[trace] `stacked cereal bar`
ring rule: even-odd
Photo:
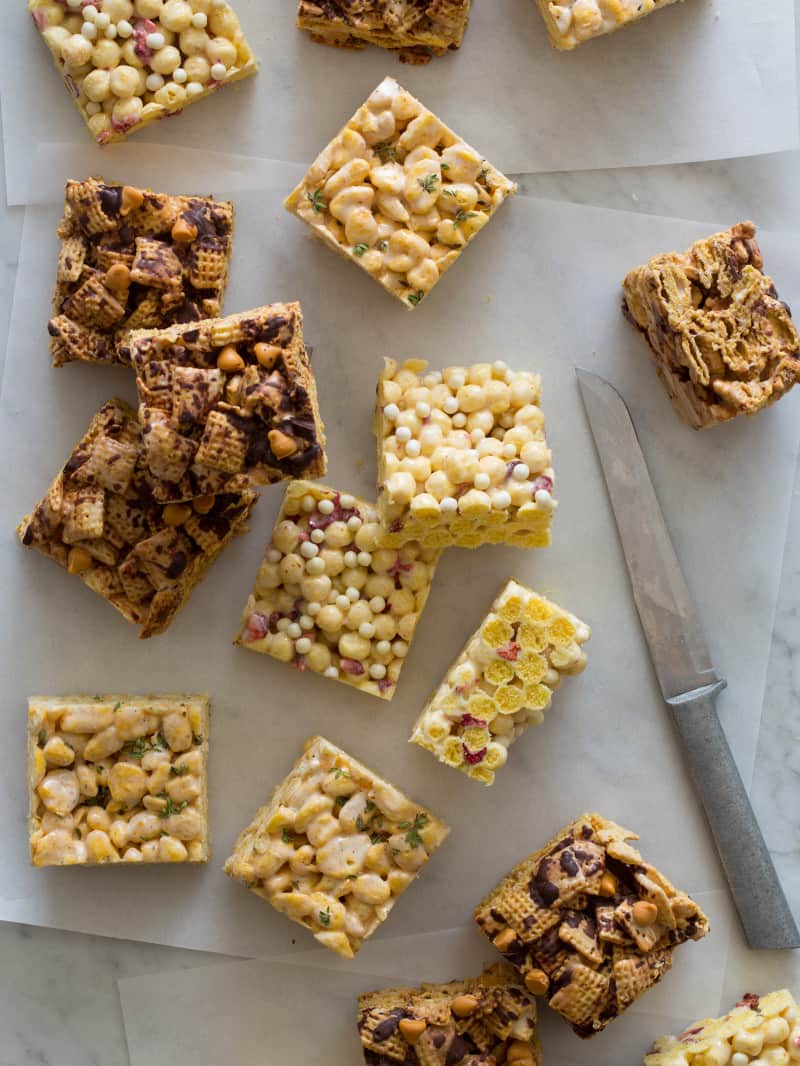
[[[51,558],[118,609],[128,621],[141,626],[141,638],[164,632],[212,563],[233,536],[243,532],[257,496],[251,492],[200,497],[189,506],[161,505],[154,501],[144,460],[139,424],[134,413],[123,401],[114,399],[103,406],[32,514],[25,517],[17,529],[21,542]]]
[[[447,367],[443,372],[425,372],[428,363],[413,359],[400,365],[387,359],[378,387],[375,426],[378,447],[379,515],[389,546],[417,539],[425,545],[475,547],[484,543],[507,543],[523,547],[548,546],[554,506],[551,454],[546,442],[539,376],[525,371],[512,371],[502,362]]]
[[[243,624],[235,642],[246,648],[347,683],[360,690],[388,700],[392,698],[421,613],[426,602],[440,552],[412,542],[399,549],[384,548],[374,506],[319,484],[297,481],[288,485],[280,514],[243,615]]]
[[[458,768],[483,784],[492,785],[496,771],[507,762],[509,746],[533,723],[540,724],[563,675],[580,674],[587,662],[582,646],[592,635],[588,625],[511,579],[502,589],[479,629],[475,632],[418,718],[410,740],[436,755],[441,762]]]
[[[364,269],[409,309],[415,308],[504,201],[517,187],[391,78],[386,78],[336,137],[324,149],[284,205],[301,219],[329,246]]]
[[[536,1003],[511,967],[501,963],[487,968],[480,977],[443,984],[424,984],[419,988],[397,988],[360,995],[358,1025],[366,1066],[395,1063],[411,1066],[471,1066],[499,1062],[524,1066],[541,1066],[542,1060],[537,1031]]]
[[[763,1066],[789,1066],[800,1061],[800,1009],[789,991],[785,989],[763,996],[747,993],[737,1006],[722,1018],[698,1020],[678,1037],[663,1037],[655,1042],[653,1052],[645,1057],[645,1066]]]
[[[268,805],[258,810],[252,823],[240,834],[224,870],[289,917],[309,929],[320,943],[346,958],[352,958],[362,944],[386,918],[400,895],[408,888],[450,831],[444,823],[323,737],[311,737],[286,780],[277,787]]]
[[[743,222],[726,231],[695,243],[687,252],[658,255],[629,273],[623,283],[623,310],[627,318],[640,330],[650,347],[656,370],[678,413],[691,428],[702,429],[731,419],[740,414],[753,415],[782,397],[800,378],[800,340],[787,305],[780,300],[771,278],[763,273],[763,262],[752,222]]]
[[[552,44],[559,50],[571,50],[587,40],[610,33],[644,17],[654,11],[676,2],[676,0],[557,0],[536,0],[545,20]]]
[[[178,501],[222,491],[236,491],[297,476],[322,477],[326,470],[324,427],[318,409],[316,387],[304,341],[299,303],[271,305],[219,319],[176,325],[164,330],[135,332],[125,345],[137,374],[145,457],[158,501]]]
[[[546,995],[550,1006],[565,1018],[580,1037],[590,1037],[602,1030],[671,969],[674,947],[690,939],[699,940],[708,933],[708,920],[694,901],[678,890],[627,842],[637,835],[596,814],[585,814],[561,831],[544,847],[520,863],[480,904],[474,913],[478,926],[508,960],[519,968],[527,988],[536,995]]]
[[[127,361],[119,343],[130,330],[166,326],[174,322],[187,322],[219,314],[227,282],[233,223],[233,204],[200,197],[172,196],[91,179],[67,182],[64,213],[58,229],[61,245],[53,303],[53,317],[49,324],[52,357],[55,367],[74,360],[106,363]]]
[[[119,140],[158,119],[175,114],[220,87],[255,73],[258,65],[232,8],[225,0],[95,0],[28,0],[29,10],[92,136],[100,145]]]
[[[209,856],[206,767],[208,746],[209,702],[205,695],[150,696],[108,695],[103,696],[31,697],[28,715],[28,771],[30,794],[30,857],[34,866],[103,864],[121,862],[206,862]]]

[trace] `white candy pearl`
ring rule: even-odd
[[[308,637],[302,637],[297,639],[295,645],[295,649],[297,653],[302,655],[306,654],[311,650],[312,642]]]
[[[187,81],[187,72],[181,67],[177,67],[172,74],[172,79],[176,84],[181,85]]]
[[[503,444],[501,451],[501,455],[505,458],[509,459],[513,459],[516,457],[517,451],[516,447],[513,443]]]
[[[458,402],[456,398],[451,396],[446,399],[443,404],[443,409],[446,414],[451,415],[455,414],[458,410]]]
[[[301,628],[297,622],[291,622],[287,628],[286,632],[289,637],[293,639],[297,639],[302,636],[302,632]]]
[[[272,563],[277,563],[281,561],[283,554],[279,550],[275,548],[271,548],[267,553],[267,560]]]
[[[328,666],[324,671],[324,677],[331,679],[337,679],[339,676],[339,672],[337,667],[333,666]]]
[[[370,599],[369,604],[370,610],[375,614],[379,614],[383,612],[386,606],[386,600],[381,596],[376,596]]]
[[[286,632],[291,624],[288,618],[283,617],[278,620],[276,624],[276,628],[281,632]]]
[[[96,6],[90,4],[83,8],[82,14],[84,18],[88,21],[93,21],[98,14],[98,10]]]
[[[199,95],[205,90],[201,83],[194,81],[187,83],[186,90],[188,95],[193,96]]]
[[[319,502],[318,507],[319,512],[324,515],[330,515],[335,510],[334,502],[329,499],[324,499]]]
[[[386,640],[383,640],[378,642],[375,646],[376,652],[381,655],[389,655],[391,652],[391,646],[390,642]]]
[[[375,634],[375,627],[372,623],[364,622],[358,628],[359,635],[367,639],[371,639]]]
[[[311,601],[306,605],[306,609],[309,616],[316,616],[320,612],[321,608],[321,604],[316,601]]]
[[[390,403],[384,407],[383,412],[385,418],[390,421],[395,421],[398,417],[400,412],[398,406],[394,403]]]
[[[382,664],[374,663],[369,666],[369,672],[371,677],[378,680],[383,679],[386,675],[386,667]]]
[[[147,76],[145,83],[146,89],[151,92],[155,92],[165,84],[163,76],[157,73],[152,73]]]
[[[355,505],[356,502],[354,496],[347,494],[342,494],[340,497],[340,503],[342,507],[346,510],[352,509]]]
[[[512,478],[519,481],[527,480],[530,474],[529,467],[524,463],[519,463],[512,469]]]
[[[354,550],[349,550],[344,553],[343,559],[346,567],[351,569],[357,566],[358,558],[357,554]]]
[[[227,69],[223,63],[217,62],[212,65],[210,69],[211,78],[217,81],[222,81],[227,75]]]
[[[317,506],[313,496],[307,495],[302,498],[301,507],[304,512],[309,513],[313,512]]]
[[[81,9],[82,0],[67,0],[67,7],[73,10]]]
[[[463,412],[459,412],[453,416],[452,422],[455,428],[462,428],[466,425],[467,421],[467,416]]]
[[[299,620],[299,624],[301,628],[305,631],[309,631],[314,628],[314,624],[313,619],[306,614],[302,614]]]
[[[348,519],[347,524],[347,528],[351,531],[357,531],[361,527],[363,523],[361,518],[357,515],[353,515]]]
[[[192,26],[195,28],[205,28],[208,21],[207,15],[203,12],[195,12],[192,17]]]
[[[350,610],[351,602],[347,596],[343,594],[336,595],[335,604],[340,610],[345,611]]]
[[[431,413],[431,407],[426,403],[421,401],[416,404],[415,411],[418,417],[422,419],[429,417]]]
[[[118,36],[124,39],[131,37],[133,33],[133,28],[130,22],[123,19],[118,22],[116,27]]]
[[[544,510],[552,510],[553,506],[552,498],[549,491],[540,488],[535,494],[535,503]]]
[[[483,473],[479,473],[475,475],[473,483],[475,488],[481,490],[485,490],[489,488],[490,484],[490,479],[488,474]]]
[[[106,39],[113,40],[117,37],[118,33],[118,28],[115,24],[111,23],[104,31],[104,35]]]
[[[511,506],[511,496],[506,490],[499,490],[492,494],[491,498],[493,506],[498,509],[504,510]]]
[[[89,40],[97,39],[98,33],[97,27],[92,22],[84,22],[81,31],[82,36]]]
[[[421,452],[421,445],[419,441],[415,440],[409,440],[406,445],[405,452],[408,457],[414,458],[419,456]]]
[[[309,575],[314,576],[322,575],[325,571],[325,561],[318,556],[308,559],[306,563],[306,571]]]
[[[370,566],[372,562],[372,555],[368,552],[359,552],[357,556],[357,564],[365,568]]]
[[[165,36],[161,33],[155,32],[147,35],[145,40],[148,48],[155,51],[165,46]]]
[[[318,544],[324,541],[325,537],[324,530],[318,528],[313,530],[310,535],[310,538],[313,543]]]
[[[319,554],[319,549],[316,544],[309,540],[310,541],[304,541],[300,546],[300,554],[307,559],[312,559]]]
[[[455,513],[458,509],[458,501],[453,497],[444,497],[440,502],[440,511],[443,513]]]
[[[110,26],[110,17],[105,12],[98,12],[93,21],[98,28],[104,30]]]
[[[346,590],[346,595],[349,601],[356,602],[360,597],[360,593],[358,589],[350,585]]]
[[[411,436],[411,431],[408,427],[402,426],[396,430],[396,439],[402,443],[410,442]]]

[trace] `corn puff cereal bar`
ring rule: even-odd
[[[602,1030],[671,969],[674,947],[689,940],[701,940],[709,930],[707,918],[691,898],[678,890],[627,842],[638,838],[634,833],[594,813],[581,816],[521,863],[480,903],[474,914],[479,927],[506,959],[518,968],[529,991],[546,997],[550,1007],[562,1015],[580,1037],[589,1038]]]
[[[559,50],[571,50],[590,39],[611,33],[640,19],[654,11],[676,2],[676,0],[557,0],[536,0],[545,21],[552,45]]]
[[[302,181],[285,201],[285,208],[305,222],[315,235],[344,257],[361,267],[410,310],[416,307],[505,200],[517,187],[391,78],[386,78],[317,158]]]
[[[224,870],[294,921],[308,928],[320,943],[342,957],[352,959],[366,938],[385,920],[400,896],[413,882],[449,833],[448,827],[425,808],[413,802],[386,781],[321,736],[310,738],[290,774],[237,840]]]
[[[413,359],[400,364],[388,358],[378,384],[375,423],[378,452],[378,510],[387,545],[397,546],[414,539],[428,546],[476,547],[484,543],[506,543],[522,547],[544,547],[551,543],[554,475],[546,439],[539,376],[526,371],[513,371],[502,362],[447,367],[442,371],[426,371],[427,362]]]
[[[259,66],[242,31],[238,17],[226,0],[94,0],[28,0],[28,9],[92,137],[100,145],[118,141],[161,118],[177,115],[188,105],[237,80],[255,73]]]
[[[475,780],[491,786],[496,772],[506,763],[510,746],[533,724],[540,725],[563,676],[582,673],[587,661],[582,646],[592,634],[587,624],[512,579],[504,586],[478,630],[474,633],[417,719],[410,741],[433,753],[442,763],[457,768]]]
[[[318,409],[316,385],[303,339],[302,316],[299,303],[271,305],[219,319],[176,325],[164,330],[135,332],[126,345],[137,376],[145,458],[152,479],[155,498],[161,501],[181,501],[222,491],[230,492],[300,476],[322,477],[326,470],[324,427]]]
[[[629,273],[623,282],[623,312],[648,343],[657,373],[679,415],[693,429],[703,429],[725,422],[741,414],[753,415],[780,399],[800,380],[800,340],[788,306],[779,299],[772,279],[763,272],[763,261],[752,222],[741,222],[730,229],[695,243],[687,252],[658,255]]]
[[[375,506],[321,484],[299,481],[288,484],[283,504],[245,610],[236,643],[252,651],[267,654],[303,672],[308,669],[384,699],[391,701],[421,613],[427,600],[440,552],[412,542],[399,549],[383,548]]]
[[[251,491],[240,494],[225,493],[196,499],[191,505],[161,505],[154,500],[144,459],[140,428],[134,411],[120,399],[113,399],[103,406],[38,505],[17,527],[20,542],[55,561],[114,606],[130,623],[141,626],[140,637],[147,638],[165,631],[218,555],[233,537],[247,530],[247,520],[257,498]]]
[[[666,1036],[656,1040],[652,1053],[644,1057],[645,1066],[775,1066],[800,1062],[800,1010],[790,991],[785,989],[763,996],[749,993],[727,1014],[717,1019],[704,1019],[693,1024],[678,1037]]]
[[[106,696],[30,697],[28,715],[28,768],[30,799],[30,851],[34,867],[125,863],[206,862],[209,857],[207,770],[209,703],[207,695]]]
[[[64,213],[57,231],[61,244],[51,319],[48,326],[53,366],[75,361],[130,364],[122,343],[131,330],[164,327],[176,322],[184,323],[218,315],[227,283],[233,228],[233,205],[228,202],[190,196],[173,196],[92,179],[67,182]]]
[[[502,963],[486,968],[480,977],[441,984],[422,984],[420,988],[398,988],[359,995],[358,1025],[366,1066],[394,1063],[416,1066],[475,1066],[479,1064],[501,1062],[523,1066],[542,1066],[542,1056],[538,1037],[536,1002],[511,966]]]

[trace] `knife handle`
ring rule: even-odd
[[[800,933],[780,884],[776,871],[720,723],[712,695],[670,704],[674,722],[682,741],[687,766],[696,791],[701,801],[750,947],[754,949],[783,949],[800,947]]]

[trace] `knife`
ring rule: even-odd
[[[714,669],[701,626],[673,548],[628,408],[617,390],[598,375],[578,368],[576,373],[619,532],[639,616],[664,699],[671,713],[690,776],[704,810],[750,947],[756,949],[784,949],[800,947],[800,932],[791,912],[716,712],[715,697],[727,684]]]

